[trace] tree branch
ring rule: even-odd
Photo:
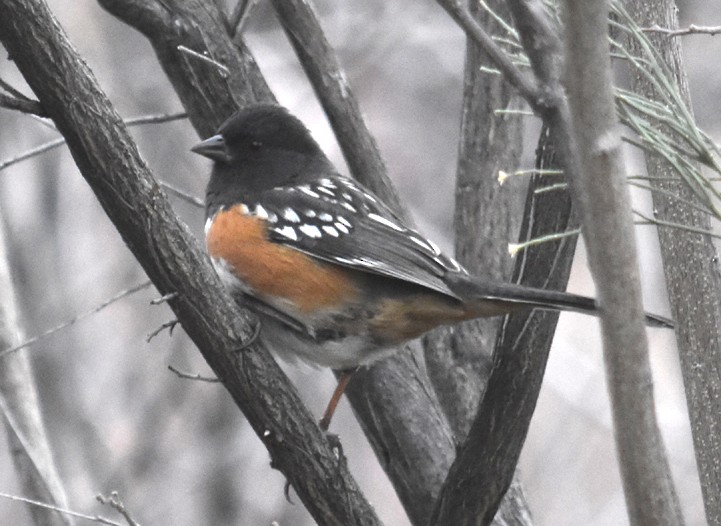
[[[610,55],[608,49],[608,2],[567,0],[564,5],[568,90],[582,169],[572,180],[583,217],[583,229],[591,268],[602,312],[601,323],[608,389],[610,394],[617,450],[630,522],[634,524],[677,525],[683,522],[664,447],[656,419],[650,366],[630,201],[621,152],[621,143],[613,98]]]
[[[522,120],[520,115],[503,111],[516,108],[518,99],[512,95],[514,90],[502,76],[489,74],[482,69],[491,64],[487,55],[470,37],[467,42],[460,144],[456,181],[454,226],[456,234],[455,257],[473,274],[501,281],[509,281],[514,261],[508,256],[507,242],[516,239],[524,213],[524,192],[528,187],[528,178],[518,178],[501,187],[495,176],[500,170],[514,171],[520,161]],[[479,319],[456,327],[437,329],[422,340],[429,374],[458,442],[466,440],[491,372],[493,347],[502,324],[502,318]],[[530,515],[520,482],[498,496],[504,497],[495,519],[496,524],[531,524]],[[469,1],[469,8],[473,17],[492,34],[497,34],[502,28],[478,2]],[[468,485],[462,488],[474,502],[485,492],[482,485]],[[491,3],[493,9],[501,13],[506,11],[504,2],[496,1]],[[445,497],[448,486],[444,486],[440,499]]]
[[[675,229],[663,228],[658,231],[672,314],[677,323],[677,339],[689,413],[707,520],[709,524],[721,525],[721,437],[717,430],[721,427],[721,305],[718,299],[721,295],[721,271],[718,264],[719,255],[710,236],[685,232],[680,236]],[[665,191],[652,193],[655,218],[665,223],[682,224],[699,232],[709,229],[709,216],[684,202],[698,203],[698,199],[679,178],[671,165],[659,156],[646,153],[647,174],[653,174],[652,185]],[[624,3],[633,19],[641,26],[659,25],[671,28],[678,27],[676,4],[670,0],[647,2],[632,0]],[[656,35],[652,42],[671,73],[686,104],[690,108],[689,89],[679,40]],[[648,79],[640,76],[633,77],[633,90],[648,98],[661,101],[660,95]],[[641,55],[636,42],[629,43],[634,54]],[[665,129],[662,123],[652,121],[652,125]],[[671,198],[665,192],[678,196],[683,200]]]
[[[274,465],[284,473],[317,522],[337,524],[379,524],[375,513],[362,496],[344,463],[340,462],[285,376],[268,354],[257,342],[239,351],[241,344],[253,334],[252,323],[247,313],[238,310],[228,293],[220,284],[199,246],[173,213],[165,196],[141,159],[120,118],[110,105],[85,64],[77,55],[44,3],[39,0],[1,0],[4,15],[0,20],[0,38],[34,92],[65,138],[78,167],[123,238],[162,295],[177,291],[177,296],[168,302],[186,331],[246,416],[249,422],[268,449]]]
[[[41,105],[36,101],[20,99],[0,93],[0,107],[16,110],[24,113],[33,114],[41,117],[45,117],[47,116]]]

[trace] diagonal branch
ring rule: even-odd
[[[144,163],[121,120],[99,87],[88,67],[78,56],[42,0],[2,0],[0,4],[5,16],[0,18],[0,38],[28,83],[66,140],[78,167],[123,238],[161,294],[178,293],[169,303],[186,331],[230,393],[268,449],[274,465],[284,473],[317,522],[337,524],[379,524],[377,517],[362,495],[344,463],[340,462],[283,373],[258,342],[250,342],[253,324],[248,314],[239,310],[219,282],[199,246],[173,212],[166,197]]]

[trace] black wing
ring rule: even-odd
[[[317,258],[358,270],[407,281],[453,297],[458,297],[446,285],[444,278],[448,273],[465,273],[464,269],[454,260],[442,254],[435,244],[414,230],[405,226],[399,218],[376,197],[360,187],[351,180],[340,176],[330,176],[313,183],[280,187],[264,192],[260,198],[263,206],[248,204],[251,213],[267,216],[271,240],[295,248]]]

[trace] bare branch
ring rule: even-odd
[[[608,389],[610,394],[617,450],[630,523],[637,524],[680,525],[683,520],[656,418],[638,266],[629,195],[621,154],[621,142],[613,99],[610,58],[607,45],[609,2],[567,0],[564,5],[568,88],[582,169],[572,181],[582,205],[583,227],[590,265],[602,311],[601,323]]]
[[[6,108],[19,111],[25,113],[37,115],[43,117],[47,116],[41,105],[36,101],[20,99],[0,93],[0,107]]]
[[[472,16],[461,0],[438,0],[438,2],[465,31],[483,50],[498,69],[511,84],[518,90],[520,94],[537,113],[543,114],[547,105],[543,92],[535,79],[523,73],[511,60],[508,56],[486,32]]]
[[[112,491],[109,497],[107,497],[101,494],[96,495],[96,500],[102,504],[107,505],[114,509],[124,517],[128,525],[129,526],[141,526],[136,520],[135,521],[121,500],[117,491]]]
[[[693,24],[685,28],[679,28],[675,29],[669,28],[665,28],[655,25],[646,28],[642,28],[642,31],[648,33],[657,33],[672,37],[699,34],[714,36],[721,33],[721,26],[698,26]]]
[[[170,335],[171,337],[174,329],[178,324],[180,322],[176,319],[169,321],[162,324],[156,329],[149,334],[146,338],[146,343],[148,343],[157,336],[164,331],[168,330],[169,337]]]
[[[235,7],[228,20],[228,31],[233,38],[242,34],[244,26],[249,17],[250,13],[255,5],[257,4],[258,0],[238,0]]]
[[[172,365],[168,365],[168,369],[175,374],[180,378],[212,383],[218,383],[221,381],[216,378],[203,376],[198,373],[189,373],[183,372],[179,370]]]
[[[22,497],[11,495],[0,491],[0,497],[10,500],[27,504],[37,507],[54,511],[58,513],[110,526],[125,526],[122,524],[98,515],[90,515],[77,512],[67,509],[58,507],[53,505]]]
[[[204,200],[188,193],[165,181],[159,181],[160,186],[162,186],[169,194],[173,195],[194,206],[203,209],[205,208]]]
[[[20,162],[54,149],[66,143],[64,136],[50,141],[36,147],[8,160],[0,162],[0,171]],[[124,121],[126,125],[131,126],[169,122],[186,118],[188,116],[184,111],[170,114],[148,115],[131,118]],[[176,196],[187,197],[179,194],[183,193],[178,190]]]
[[[82,320],[101,311],[120,300],[151,286],[152,282],[148,280],[140,284],[120,292],[92,309],[82,313],[36,336],[30,338],[12,347],[0,351],[0,358],[30,346],[49,337],[58,332],[73,325]]]
[[[2,79],[0,77],[0,87],[6,91],[15,98],[29,102],[33,100],[27,96]]]
[[[183,45],[179,45],[177,48],[179,51],[197,59],[203,61],[216,67],[220,72],[224,79],[229,77],[230,71],[227,66],[203,54],[193,50]]]

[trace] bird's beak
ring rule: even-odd
[[[222,135],[218,134],[206,139],[192,147],[191,151],[216,161],[229,161],[230,157],[226,148],[225,142]]]

